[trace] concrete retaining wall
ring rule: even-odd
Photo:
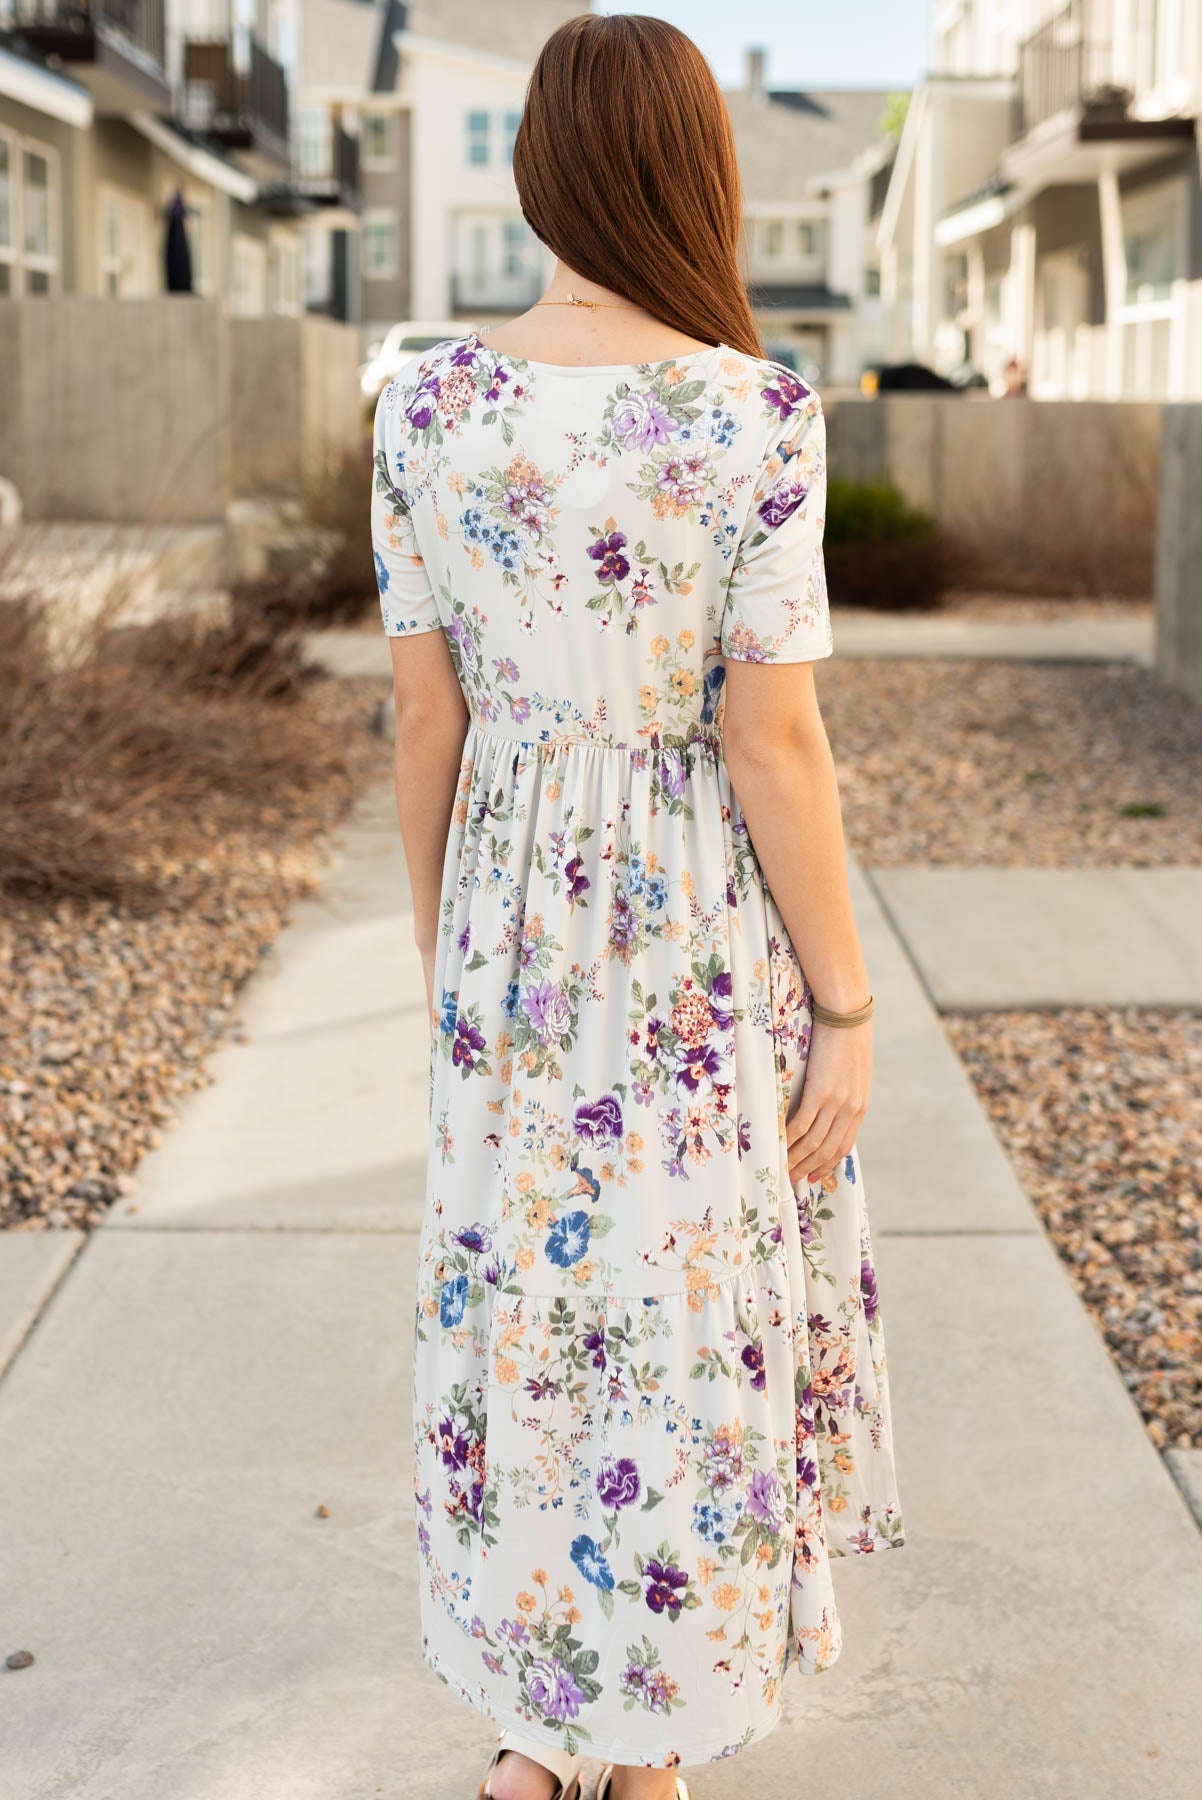
[[[1153,581],[1163,407],[1153,402],[1052,402],[953,395],[895,394],[873,400],[839,399],[828,408],[831,473],[861,480],[889,478],[911,503],[933,513],[964,562],[965,573],[978,583],[1049,593],[1068,591],[1150,593]]]
[[[229,325],[232,373],[231,401],[233,492],[240,498],[303,498],[331,467],[363,441],[365,430],[357,378],[359,343],[357,331],[322,318],[233,319]]]
[[[1202,404],[1170,404],[1165,409],[1156,569],[1157,671],[1163,680],[1185,691],[1202,705],[1202,508],[1199,504],[1199,471],[1202,467]]]
[[[0,473],[17,484],[27,518],[192,523],[222,518],[229,486],[228,372],[224,322],[216,303],[176,295],[169,298],[113,301],[84,297],[0,301]]]
[[[364,434],[357,379],[358,335],[355,329],[317,318],[227,319],[219,303],[177,295],[140,300],[109,300],[81,297],[0,302],[0,474],[17,484],[27,519],[190,524],[223,520],[234,498],[301,498]]]

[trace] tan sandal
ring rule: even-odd
[[[489,1778],[503,1754],[507,1753],[512,1748],[501,1743],[494,1751],[477,1794],[477,1800],[492,1800]],[[582,1790],[580,1776],[576,1775],[572,1780],[570,1785],[566,1790],[560,1782],[550,1800],[582,1800]]]
[[[607,1764],[603,1769],[597,1783],[594,1800],[607,1800],[611,1784],[614,1764]],[[691,1800],[687,1786],[683,1778],[677,1775],[676,1779],[675,1792],[676,1800]]]

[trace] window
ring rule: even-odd
[[[469,111],[466,117],[467,131],[467,163],[472,166],[486,166],[489,161],[489,114],[485,111]]]
[[[317,226],[310,226],[302,234],[304,277],[304,296],[306,308],[315,309],[327,307],[331,300],[331,275],[332,253],[331,233]]]
[[[395,276],[397,268],[397,225],[396,214],[390,210],[379,209],[364,213],[362,228],[362,274],[369,279],[387,279]]]
[[[1135,197],[1125,206],[1124,239],[1127,278],[1125,299],[1128,306],[1161,303],[1171,300],[1173,284],[1178,275],[1178,209],[1176,195],[1162,195],[1152,198]]]
[[[50,147],[18,138],[15,133],[0,130],[0,295],[48,295],[58,284],[60,237],[57,153]]]
[[[797,250],[800,257],[807,258],[813,256],[816,248],[816,233],[814,224],[809,221],[798,221],[796,229]]]
[[[471,228],[470,239],[470,264],[472,276],[478,281],[483,281],[487,273],[488,263],[488,235],[486,227],[482,225],[475,225]]]
[[[231,276],[229,300],[229,311],[233,316],[260,317],[267,311],[267,248],[263,243],[243,234],[234,234],[231,248]]]
[[[504,221],[504,274],[509,277],[521,277],[527,274],[527,258],[532,235],[523,219]]]
[[[380,168],[391,167],[394,161],[393,138],[393,115],[386,113],[368,113],[363,117],[362,132],[362,146],[364,165]]]
[[[881,294],[881,272],[879,266],[869,265],[864,270],[864,296],[870,298],[878,298]]]
[[[783,236],[783,226],[781,221],[773,220],[765,222],[763,235],[764,253],[770,257],[780,256]]]
[[[193,292],[200,296],[211,297],[213,292],[213,276],[210,246],[210,209],[207,200],[199,200],[186,195],[187,215],[186,221],[193,281]]]
[[[512,166],[516,135],[521,121],[521,113],[517,111],[507,111],[504,116],[504,158],[507,166]]]
[[[293,316],[300,312],[300,289],[299,246],[294,232],[284,229],[275,229],[270,233],[268,248],[268,305],[271,313]]]
[[[137,196],[118,188],[105,186],[100,189],[99,219],[101,292],[107,297],[144,297],[151,292],[151,218],[149,206]]]
[[[0,297],[11,295],[14,291],[16,270],[15,215],[15,170],[14,139],[8,134],[0,131]]]
[[[300,107],[297,140],[298,171],[303,178],[318,179],[329,174],[332,167],[332,121],[329,108],[319,104],[307,104]]]

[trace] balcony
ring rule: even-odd
[[[1123,117],[1130,100],[1130,93],[1112,84],[1113,46],[1096,30],[1090,0],[1073,0],[1020,44],[1014,134],[1019,139],[1063,112],[1088,109]]]
[[[165,0],[9,0],[4,15],[4,28],[10,35],[19,36],[44,57],[58,57],[88,89],[98,114],[120,113],[131,110],[167,110],[171,96],[165,69]]]
[[[1132,105],[1148,59],[1141,14],[1117,44],[1104,28],[1113,14],[1097,0],[1072,0],[1020,45],[1011,143],[1001,157],[1001,175],[1010,185],[1040,187],[1056,182],[1072,184],[1093,181],[1104,171],[1120,173],[1147,163],[1194,139],[1195,125],[1192,116],[1150,116]]]
[[[298,191],[321,207],[333,207],[355,212],[359,205],[359,140],[339,124],[332,124],[325,134],[317,154],[312,144],[306,141],[302,124],[299,180],[296,184]]]
[[[270,56],[252,33],[242,43],[223,40],[187,41],[184,47],[184,123],[239,155],[252,172],[266,181],[288,173],[290,166],[288,85],[284,68]]]

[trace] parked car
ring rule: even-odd
[[[464,335],[470,328],[465,321],[407,321],[393,325],[379,344],[369,346],[368,360],[359,370],[361,392],[365,401],[374,405],[384,387],[416,353],[433,347],[449,339]]]

